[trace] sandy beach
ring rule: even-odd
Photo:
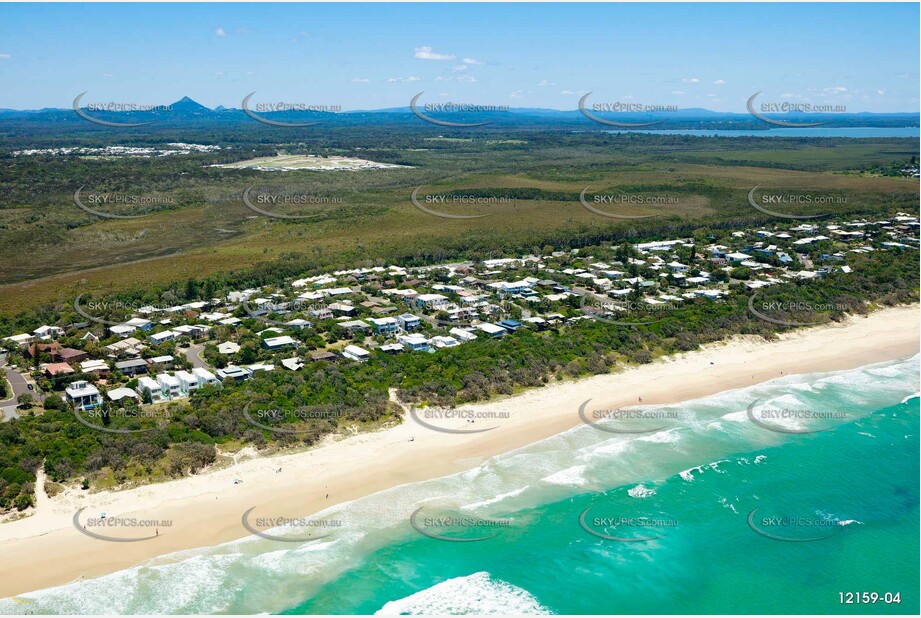
[[[91,493],[72,488],[52,498],[40,494],[36,511],[29,517],[0,525],[0,545],[4,559],[0,568],[0,597],[7,597],[128,568],[153,557],[185,549],[218,544],[249,535],[240,522],[244,512],[253,507],[276,516],[300,517],[391,487],[450,474],[480,465],[490,458],[551,436],[580,424],[579,405],[591,398],[593,407],[623,407],[638,404],[676,403],[795,374],[850,369],[877,362],[909,357],[919,352],[919,307],[881,310],[867,317],[857,317],[840,324],[800,330],[770,343],[755,337],[740,337],[694,352],[662,358],[651,364],[577,381],[562,382],[494,402],[463,407],[483,414],[507,413],[507,418],[479,419],[473,426],[462,420],[428,422],[457,429],[496,427],[481,433],[452,434],[429,430],[407,416],[401,426],[327,441],[309,450],[278,456],[243,458],[237,464],[187,478],[123,491]],[[73,528],[74,513],[85,507],[87,513],[172,521],[150,540],[116,543],[92,539]]]

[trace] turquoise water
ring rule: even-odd
[[[253,538],[160,558],[141,567],[0,602],[0,613],[421,613],[919,613],[919,357],[843,372],[786,377],[769,383],[664,408],[678,413],[667,428],[651,434],[612,434],[584,426],[492,460],[465,473],[401,487],[326,511],[325,515],[343,520],[342,529],[328,538],[303,545]],[[409,515],[421,507],[427,514],[464,513],[509,523],[489,531],[485,541],[455,543],[425,537],[409,525]],[[800,435],[771,432],[749,421],[745,409],[755,398],[775,408],[846,411],[847,419],[788,423],[830,430]],[[773,525],[760,517],[796,517],[820,525],[822,541],[783,542],[758,534],[748,524],[748,514],[758,508],[757,528],[793,540],[814,537],[814,529]],[[900,605],[839,605],[839,592],[901,592]],[[587,529],[618,538],[659,537],[630,543],[599,538],[580,526],[579,517],[588,508]],[[482,536],[483,529],[445,528],[439,533],[461,539]],[[632,518],[647,525],[614,525],[596,518]]]
[[[709,137],[803,137],[826,138],[838,137],[855,138],[917,138],[921,133],[920,127],[843,127],[823,128],[819,127],[803,128],[777,127],[763,130],[724,130],[690,129],[680,130],[630,129],[607,131],[611,133],[641,133]]]

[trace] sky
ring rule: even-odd
[[[745,100],[760,90],[759,103],[803,103],[844,106],[847,112],[919,112],[919,7],[918,3],[761,4],[214,4],[0,4],[0,109],[69,108],[77,94],[87,92],[81,103],[167,104],[187,96],[207,106],[241,107],[242,98],[254,91],[253,102],[339,106],[345,110],[405,107],[413,96],[424,91],[422,102],[448,102],[575,110],[580,97],[591,90],[589,103],[618,102],[745,113]]]

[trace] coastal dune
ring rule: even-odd
[[[693,352],[661,358],[652,363],[586,379],[558,383],[485,404],[462,406],[476,415],[476,421],[423,419],[432,425],[477,433],[445,433],[426,428],[407,415],[400,426],[346,437],[329,437],[314,448],[290,454],[245,459],[234,465],[187,478],[118,492],[87,493],[73,488],[51,499],[42,495],[32,516],[0,525],[0,545],[4,559],[0,569],[0,597],[11,596],[124,569],[154,557],[186,549],[219,544],[249,535],[240,519],[251,507],[276,517],[299,518],[395,486],[447,475],[477,466],[491,458],[580,425],[579,407],[590,398],[592,408],[676,403],[765,382],[793,374],[843,370],[917,354],[919,350],[919,309],[914,306],[877,311],[867,317],[853,317],[842,323],[794,331],[769,342],[757,337],[739,337]],[[109,542],[88,537],[73,527],[74,513],[85,507],[84,517],[106,515],[170,522],[157,528],[154,538],[133,542]]]

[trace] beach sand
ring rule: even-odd
[[[886,309],[836,325],[799,330],[770,343],[755,337],[740,337],[693,352],[662,358],[651,364],[576,381],[562,382],[490,403],[462,406],[481,413],[507,412],[507,418],[426,422],[461,429],[496,427],[481,433],[450,434],[426,429],[407,416],[401,425],[380,431],[327,440],[315,448],[291,454],[245,459],[234,465],[187,478],[122,491],[91,493],[72,488],[52,498],[41,495],[33,516],[0,525],[0,597],[16,595],[130,567],[157,556],[189,548],[215,545],[249,535],[240,522],[243,513],[252,507],[272,516],[300,517],[398,485],[430,479],[472,468],[495,456],[565,431],[579,424],[579,405],[592,398],[591,409],[642,404],[676,403],[795,374],[850,369],[877,362],[909,357],[919,352],[919,307]],[[73,528],[74,513],[85,506],[83,518],[100,514],[172,521],[153,539],[135,542],[114,543],[90,538]]]

